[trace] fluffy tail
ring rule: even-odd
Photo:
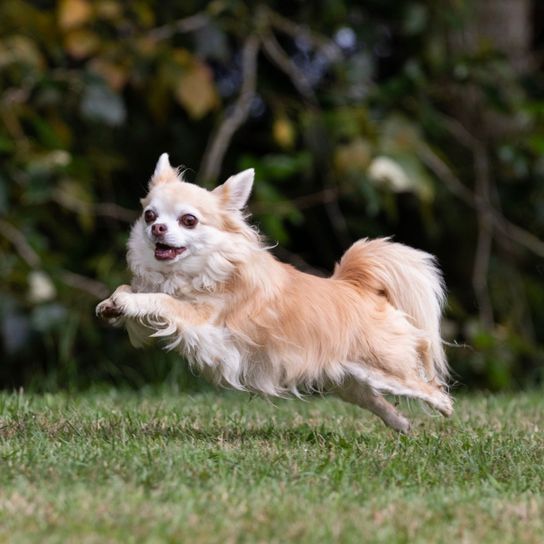
[[[435,377],[441,385],[447,385],[449,371],[440,333],[440,323],[445,297],[445,288],[442,275],[436,264],[436,260],[432,255],[399,243],[393,243],[387,238],[372,240],[362,239],[351,246],[336,267],[333,277],[383,293],[392,305],[406,314],[415,326],[426,333],[430,341],[430,352],[434,376],[429,376],[430,380]]]

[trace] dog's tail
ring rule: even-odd
[[[362,239],[352,245],[344,255],[335,270],[333,278],[344,280],[385,295],[391,305],[404,312],[416,327],[425,332],[430,342],[430,352],[434,373],[429,379],[435,378],[441,386],[446,386],[449,374],[448,364],[444,351],[440,331],[440,323],[445,297],[445,288],[442,275],[436,264],[435,258],[431,255],[399,243],[393,243],[387,238],[372,240]]]

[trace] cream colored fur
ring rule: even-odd
[[[344,255],[331,278],[322,278],[304,273],[275,259],[262,243],[256,231],[248,225],[242,212],[252,188],[253,171],[241,172],[211,192],[183,181],[163,154],[158,164],[142,207],[156,211],[159,220],[168,226],[167,244],[187,249],[172,261],[164,262],[154,258],[154,237],[142,218],[133,226],[128,246],[128,263],[133,276],[131,286],[123,286],[97,307],[97,314],[125,324],[133,344],[140,347],[154,338],[163,338],[169,348],[179,350],[193,366],[219,384],[279,396],[314,390],[330,391],[379,415],[387,424],[400,431],[408,432],[410,422],[382,397],[383,393],[421,399],[447,416],[452,413],[452,403],[446,389],[448,369],[440,335],[440,321],[445,290],[433,256],[386,239],[357,241]],[[182,213],[190,213],[199,219],[196,228],[186,230],[177,220]]]

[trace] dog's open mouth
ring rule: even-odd
[[[183,253],[186,249],[186,247],[176,247],[161,243],[157,243],[155,246],[155,250],[154,255],[156,259],[164,261],[173,259],[177,256]]]

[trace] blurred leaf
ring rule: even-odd
[[[372,130],[368,117],[368,112],[366,108],[362,106],[356,107],[342,107],[333,109],[325,114],[327,125],[338,141],[351,141],[363,135],[368,135]]]
[[[58,21],[59,27],[63,30],[69,30],[83,25],[91,19],[93,11],[91,2],[84,0],[60,0],[58,6]]]
[[[46,65],[42,54],[35,43],[28,37],[21,35],[11,35],[0,42],[0,69],[13,63],[20,65],[27,65],[37,69],[43,69]]]
[[[417,3],[413,3],[409,5],[405,15],[404,24],[404,32],[410,35],[421,33],[425,28],[428,21],[429,15],[427,6]]]
[[[284,226],[283,222],[279,216],[274,214],[261,214],[260,217],[260,221],[261,227],[268,235],[271,239],[279,243],[287,243],[289,238],[288,234]]]
[[[181,73],[174,90],[175,96],[178,102],[182,105],[192,118],[199,119],[205,115],[211,110],[217,107],[218,103],[218,97],[215,86],[213,82],[213,76],[209,68],[204,64],[195,61],[186,70]]]
[[[383,124],[380,131],[380,139],[379,144],[383,153],[388,154],[395,154],[399,153],[403,154],[414,151],[422,140],[418,129],[414,124],[409,122],[403,118],[396,116],[390,116]]]
[[[34,270],[30,272],[28,279],[28,300],[33,304],[38,304],[52,300],[56,295],[56,289],[48,274],[39,270]]]
[[[134,46],[139,54],[144,58],[149,57],[157,52],[158,46],[157,41],[153,39],[146,35],[142,35],[137,37],[134,42]],[[175,51],[170,49],[170,53],[173,57],[175,55]]]
[[[89,67],[91,71],[100,76],[107,82],[110,88],[116,91],[120,91],[124,86],[127,81],[129,76],[129,72],[128,68],[119,64],[100,58],[95,58],[89,62]]]
[[[68,179],[64,179],[55,190],[55,199],[60,205],[73,212],[77,213],[82,228],[87,231],[91,229],[94,223],[94,218],[92,205],[93,199],[91,194],[86,187],[76,180]]]
[[[138,0],[134,0],[130,3],[130,7],[132,11],[136,16],[138,21],[144,28],[148,28],[155,24],[156,19],[154,7],[149,2]]]
[[[272,130],[274,139],[279,146],[285,149],[292,149],[294,145],[296,136],[296,131],[292,122],[286,116],[282,116],[275,119],[274,121]]]
[[[356,138],[349,143],[344,145],[337,145],[334,157],[334,165],[340,174],[346,174],[352,172],[365,173],[369,166],[372,155],[372,147],[368,141],[362,138]]]
[[[101,42],[99,36],[94,32],[87,30],[78,30],[80,29],[71,31],[65,36],[64,43],[67,52],[73,57],[77,59],[83,59],[90,56],[96,52],[100,47]]]
[[[118,1],[114,0],[95,0],[94,5],[96,12],[97,16],[103,19],[111,21],[118,21],[123,15],[123,7]]]
[[[5,152],[5,153],[13,151],[15,147],[15,142],[10,138],[4,135],[0,134],[0,153]]]
[[[33,174],[40,173],[50,173],[58,170],[66,166],[70,163],[71,157],[69,153],[61,149],[57,149],[55,150],[43,152],[38,155],[33,156],[29,163],[29,169]]]
[[[52,123],[47,119],[40,116],[34,115],[30,121],[36,133],[37,140],[45,147],[51,149],[57,149],[63,145],[69,137],[66,133],[62,134],[63,131],[62,126],[56,123]]]
[[[383,183],[395,191],[400,192],[407,191],[411,191],[416,187],[415,183],[411,180],[403,167],[396,161],[390,157],[382,156],[377,156],[372,162],[369,167],[368,172],[369,179],[378,184]]]
[[[368,173],[369,179],[378,184],[384,184],[392,190],[396,192],[412,192],[417,194],[422,200],[427,201],[433,198],[433,186],[431,178],[426,172],[423,166],[414,155],[404,154],[402,155],[398,154],[393,157],[381,156],[376,157],[369,166]]]
[[[255,168],[257,172],[257,177],[264,180],[271,181],[275,180],[279,181],[288,180],[291,176],[299,175],[308,171],[311,166],[311,155],[304,151],[294,154],[287,155],[281,154],[268,154],[263,157],[244,156],[239,164],[239,169]]]
[[[511,386],[512,380],[512,376],[510,360],[511,354],[507,353],[503,351],[497,350],[496,354],[494,354],[488,359],[486,367],[486,373],[490,388],[493,390],[498,391],[503,390]]]
[[[529,144],[536,154],[543,156],[544,156],[544,134],[540,134],[536,133],[538,134],[533,134],[529,139]]]

